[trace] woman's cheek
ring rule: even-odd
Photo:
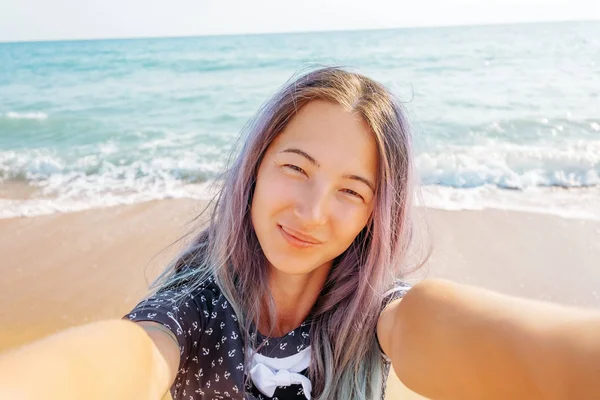
[[[335,219],[338,230],[341,233],[348,236],[350,241],[354,240],[354,239],[366,225],[370,214],[367,208],[363,206],[347,202],[339,207],[335,215]]]
[[[283,189],[288,189],[293,190],[305,184],[305,178],[297,175],[299,175],[298,173],[285,169],[285,167],[277,167],[279,168],[276,172],[273,180],[277,185]]]
[[[280,171],[275,170],[270,172],[265,178],[264,182],[265,184],[265,189],[264,196],[267,196],[268,201],[278,204],[278,203],[285,202],[291,198],[295,198],[299,190],[299,182],[296,181]]]

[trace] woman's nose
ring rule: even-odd
[[[326,188],[312,187],[301,192],[295,207],[295,212],[296,216],[303,225],[308,226],[316,226],[323,225],[327,222],[329,210],[328,209],[328,192]]]

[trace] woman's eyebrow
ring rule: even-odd
[[[347,174],[343,175],[343,179],[350,179],[358,181],[363,183],[369,187],[374,194],[375,192],[375,186],[372,181],[364,177],[352,174]],[[305,152],[297,148],[288,148],[280,152],[285,153],[294,153],[300,155],[304,157],[312,164],[318,167],[320,167],[319,163],[311,156]]]
[[[295,148],[289,148],[282,151],[280,152],[285,153],[285,152],[290,153],[294,153],[300,155],[304,157],[312,164],[318,167],[320,167],[319,163],[311,156],[309,155],[305,152],[299,149]]]
[[[368,186],[374,194],[375,192],[375,187],[373,183],[369,180],[366,178],[357,175],[347,174],[343,176],[343,178],[348,179],[356,180],[361,182]]]

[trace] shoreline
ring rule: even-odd
[[[511,190],[492,187],[457,188],[435,185],[422,185],[421,190],[422,203],[417,197],[416,204],[422,207],[444,211],[482,211],[501,212],[505,211],[555,216],[570,220],[586,220],[600,222],[600,204],[597,200],[600,196],[600,186],[580,187],[539,187],[522,190]],[[211,180],[203,182],[162,187],[159,192],[131,190],[126,192],[106,190],[99,192],[75,191],[79,193],[77,197],[59,193],[47,194],[47,188],[35,186],[26,181],[4,181],[0,183],[0,220],[24,217],[35,217],[70,213],[139,204],[155,201],[183,200],[188,201],[207,201],[215,195],[218,188],[218,182]],[[69,192],[68,186],[61,189]]]

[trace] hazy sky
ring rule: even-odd
[[[0,0],[0,41],[129,37],[200,35],[211,34],[277,32],[384,28],[414,26],[427,26],[591,19],[600,19],[600,0],[416,0],[412,1],[390,0],[302,0],[296,1],[276,0],[33,0]]]

